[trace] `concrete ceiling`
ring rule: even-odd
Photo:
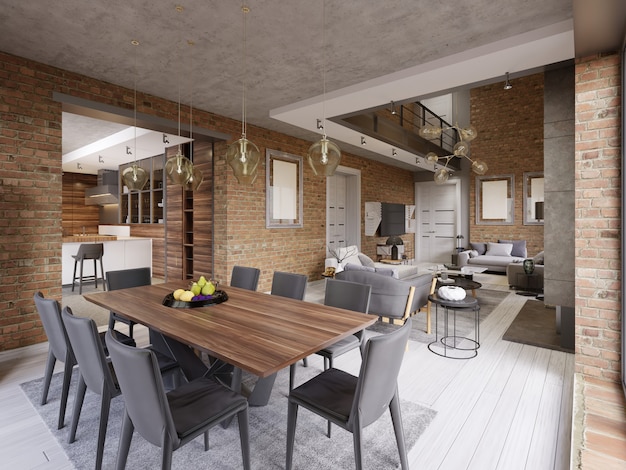
[[[230,1],[182,0],[183,12],[178,12],[173,3],[144,0],[110,0],[103,2],[60,0],[46,6],[34,1],[4,0],[0,16],[0,50],[133,89],[135,76],[140,91],[175,101],[187,103],[193,88],[193,107],[241,120],[242,79],[246,68],[248,123],[312,141],[320,138],[314,124],[318,118],[342,115],[396,101],[408,101],[501,80],[508,71],[513,78],[574,57],[574,14],[572,0],[527,0],[420,2],[405,0],[326,1],[324,34],[322,1],[249,0],[247,20],[247,66],[243,67],[241,3]],[[369,141],[366,150],[360,144],[360,134],[328,121],[327,134],[348,152],[414,169],[415,155],[400,153],[392,160],[389,145]],[[80,150],[91,133],[80,130],[81,119],[63,116],[64,152]],[[122,129],[103,125],[94,138],[115,134]],[[324,67],[327,97],[323,100]],[[138,47],[130,45],[132,39],[141,41]],[[65,118],[74,125],[66,128]]]

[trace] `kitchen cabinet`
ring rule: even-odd
[[[121,176],[125,168],[129,167],[132,163],[121,165],[119,170],[120,180],[120,199],[119,207],[120,223],[127,223],[131,224],[142,223],[146,224],[157,223],[164,223],[165,186],[164,183],[164,155],[161,155],[137,161],[137,164],[148,172],[149,178],[143,190],[139,191],[129,191],[121,178]]]

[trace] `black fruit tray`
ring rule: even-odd
[[[216,290],[210,299],[194,301],[182,301],[174,299],[173,293],[167,294],[163,300],[162,304],[169,307],[176,308],[193,308],[204,307],[219,304],[228,300],[226,292],[220,290]]]

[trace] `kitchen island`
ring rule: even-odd
[[[148,267],[152,270],[152,238],[93,234],[83,234],[63,237],[62,250],[62,285],[71,285],[74,268],[74,256],[78,251],[79,246],[83,243],[103,243],[104,249],[103,255],[104,277],[107,271],[144,267]],[[93,275],[93,262],[85,261],[83,269],[83,276]]]

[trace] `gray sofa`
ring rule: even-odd
[[[433,278],[430,273],[421,275],[408,280],[402,280],[396,279],[391,276],[368,271],[356,270],[347,270],[337,274],[335,278],[339,279],[371,285],[372,287],[369,311],[370,314],[395,320],[406,320],[405,315],[407,301],[411,285],[416,288],[412,303],[408,312],[412,314],[428,304],[428,296],[430,292]]]
[[[508,266],[512,263],[521,264],[527,256],[526,244],[526,240],[499,240],[498,243],[490,242],[485,243],[481,242],[470,243],[471,249],[463,251],[458,254],[458,267],[468,266],[485,267],[488,271],[506,273]]]

